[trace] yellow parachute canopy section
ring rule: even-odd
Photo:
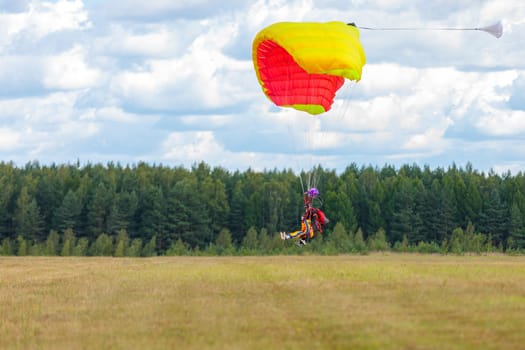
[[[252,50],[253,62],[258,79],[265,94],[278,106],[291,107],[313,114],[318,114],[328,111],[331,107],[336,92],[344,83],[344,78],[356,81],[361,80],[362,68],[366,61],[365,54],[359,39],[359,30],[354,26],[339,22],[316,23],[312,22],[282,22],[273,24],[260,31],[254,39]]]

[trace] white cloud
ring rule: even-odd
[[[3,112],[0,120],[0,124],[9,125],[9,129],[16,130],[11,137],[7,137],[7,132],[0,137],[5,141],[4,147],[10,146],[25,150],[33,156],[37,156],[46,151],[56,151],[67,144],[94,136],[100,128],[94,122],[87,120],[82,120],[82,113],[75,108],[79,93],[55,93],[48,96],[0,100],[0,108]]]
[[[37,35],[42,36],[49,33],[66,29],[80,29],[87,28],[91,26],[87,12],[84,8],[83,0],[58,0],[53,2],[45,1],[35,1],[30,4],[29,9],[29,26],[35,28]]]
[[[525,111],[494,110],[491,114],[481,116],[475,125],[475,126],[488,135],[500,136],[521,135],[525,133]]]
[[[447,150],[447,141],[443,139],[444,130],[431,128],[422,133],[416,134],[409,137],[407,141],[403,144],[401,148],[407,150],[433,150],[438,152],[443,152]]]
[[[377,64],[369,63],[363,67],[362,80],[358,83],[362,89],[362,91],[368,95],[381,95],[393,93],[399,93],[403,94],[415,88],[417,83],[420,78],[420,70],[413,67],[403,66],[391,63],[383,63]]]
[[[119,123],[123,125],[128,124],[138,124],[143,123],[147,120],[151,120],[154,122],[158,120],[158,117],[152,116],[137,115],[135,114],[126,112],[117,107],[113,106],[105,106],[100,108],[91,110],[86,114],[83,115],[83,118],[87,119],[91,119],[101,121],[111,121]]]
[[[218,114],[214,115],[213,114],[209,115],[187,115],[180,118],[182,123],[187,126],[199,128],[204,126],[208,128],[216,128],[228,125],[235,123],[238,116],[234,115],[224,115]]]
[[[92,87],[98,83],[102,77],[102,72],[98,69],[90,67],[86,64],[85,60],[86,52],[81,46],[77,45],[69,50],[58,55],[50,56],[45,59],[43,77],[42,79],[44,87],[50,89],[79,89]]]
[[[164,154],[164,158],[171,159],[180,159],[185,163],[189,160],[195,160],[220,157],[224,154],[222,146],[218,144],[214,138],[213,133],[208,131],[204,131],[202,132],[174,132],[170,134],[163,144],[165,150]]]
[[[197,162],[204,161],[211,165],[224,167],[230,169],[246,169],[250,168],[256,171],[261,171],[265,169],[282,168],[291,169],[298,172],[305,167],[309,168],[317,164],[322,161],[325,165],[330,166],[334,164],[335,158],[327,155],[321,156],[314,156],[309,154],[297,153],[235,152],[229,150],[216,140],[212,132],[171,132],[162,144],[162,159],[172,164],[181,164],[188,167]]]
[[[262,170],[273,162],[275,164],[282,155],[270,154],[262,154],[254,152],[232,152],[225,149],[223,145],[216,140],[212,132],[171,132],[162,145],[163,154],[161,158],[173,164],[182,164],[186,166],[190,166],[197,162],[204,161],[215,166],[221,166],[227,168],[231,168],[244,169],[251,168],[255,170]]]
[[[68,90],[83,89],[93,87],[99,84],[104,77],[102,70],[86,63],[86,56],[88,55],[81,46],[77,45],[69,50],[58,54],[48,55],[10,55],[0,56],[0,83],[2,87],[0,91],[0,96],[11,95],[17,96],[26,94],[31,95],[37,93],[44,93],[50,90]]]
[[[113,82],[113,90],[124,98],[127,102],[140,107],[153,110],[196,110],[208,108],[218,108],[233,105],[247,98],[250,94],[249,81],[256,81],[254,76],[251,62],[236,60],[229,57],[222,53],[221,49],[228,44],[237,33],[237,27],[231,24],[221,27],[212,26],[204,33],[195,39],[182,58],[148,60],[143,66],[122,72],[116,76]]]
[[[60,0],[56,1],[31,1],[26,12],[18,13],[0,13],[0,50],[5,46],[10,44],[15,40],[17,36],[25,35],[33,40],[38,40],[51,33],[66,30],[76,30],[89,28],[92,24],[86,11],[82,0]]]
[[[113,18],[123,18],[127,20],[138,20],[145,19],[149,20],[154,19],[159,20],[165,18],[182,18],[197,19],[209,18],[215,14],[237,10],[245,6],[246,0],[231,0],[223,2],[218,2],[210,0],[177,1],[167,0],[151,0],[147,1],[139,0],[126,0],[125,2],[121,1],[103,1],[98,5],[102,11]]]
[[[1,127],[0,128],[0,151],[10,151],[14,150],[18,148],[20,144],[20,134],[16,131],[9,128]]]
[[[275,22],[288,21],[302,21],[313,9],[313,0],[297,0],[293,1],[281,0],[257,0],[246,12],[246,21],[250,29],[257,30],[257,31],[270,24]]]
[[[113,41],[109,44],[116,44],[122,52],[132,55],[154,56],[158,56],[171,51],[178,46],[178,40],[174,32],[170,32],[165,28],[161,28],[157,31],[141,34],[137,34],[123,35],[121,41]]]
[[[74,106],[79,94],[74,92],[65,93],[61,92],[41,97],[26,97],[0,100],[0,110],[2,110],[2,117],[3,121],[10,120],[15,124],[26,123],[29,125],[51,123],[62,123],[70,119],[75,115]]]
[[[195,37],[199,35],[202,29],[202,25],[194,22],[183,21],[179,21],[170,25],[165,23],[153,23],[144,25],[137,28],[132,27],[128,27],[124,24],[110,24],[109,31],[95,40],[94,45],[95,52],[101,55],[111,55],[123,57],[166,58],[180,56]]]

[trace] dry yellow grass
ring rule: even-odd
[[[328,257],[311,256],[289,257],[169,257],[145,259],[105,258],[0,258],[0,349],[345,349],[517,349],[525,347],[525,257],[493,256],[468,256],[462,257],[388,254],[384,255]]]

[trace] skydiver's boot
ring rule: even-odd
[[[304,246],[306,245],[306,241],[303,239],[299,239],[296,243],[297,246],[300,247]]]

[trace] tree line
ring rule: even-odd
[[[293,244],[280,242],[277,232],[298,229],[303,208],[303,191],[298,175],[291,170],[232,171],[199,163],[189,168],[138,163],[134,165],[106,164],[92,164],[42,165],[34,161],[19,168],[12,163],[0,162],[0,255],[92,255],[143,256],[185,254],[263,254],[297,252]],[[373,167],[351,164],[341,173],[318,166],[313,169],[321,195],[318,204],[330,220],[322,238],[316,239],[306,251],[331,254],[381,250],[445,252],[520,251],[525,249],[525,176],[521,172],[515,175],[478,172],[469,164],[464,168],[453,165],[445,169],[414,165]]]

